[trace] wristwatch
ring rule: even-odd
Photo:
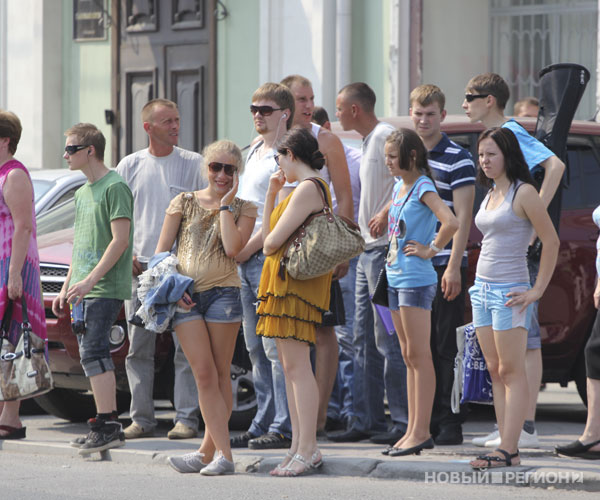
[[[430,245],[429,243],[429,248],[433,250],[436,254],[440,252],[441,250],[441,248],[437,247],[434,243],[434,241],[431,241]]]
[[[232,207],[229,205],[223,205],[219,207],[219,211],[226,211],[233,212]]]

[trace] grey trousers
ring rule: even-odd
[[[128,323],[129,350],[126,360],[126,369],[131,395],[130,415],[132,420],[146,430],[153,429],[158,424],[155,418],[153,395],[156,333]],[[200,412],[196,385],[191,368],[174,333],[172,333],[175,348],[174,361],[174,401],[176,413],[174,422],[178,421],[194,429],[198,429]],[[126,317],[130,317],[134,306],[132,301],[125,301],[125,307]],[[137,279],[133,278],[132,282],[133,292],[137,287]]]

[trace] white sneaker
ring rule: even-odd
[[[500,441],[499,430],[496,424],[493,431],[487,435],[481,437],[477,437],[472,439],[472,444],[476,446],[483,447],[487,447],[489,442],[498,439],[498,445]]]
[[[226,459],[220,451],[216,458],[212,461],[200,471],[200,475],[213,476],[220,475],[233,474],[235,470],[235,466],[234,463]]]
[[[479,438],[474,438],[472,442],[474,445],[489,448],[497,448],[500,444],[501,440],[498,429],[486,436]],[[540,445],[537,432],[529,433],[522,429],[519,439],[518,446],[520,448],[539,448]]]
[[[168,463],[172,468],[181,473],[195,473],[199,472],[208,465],[203,463],[204,454],[196,451],[184,455],[168,457]]]

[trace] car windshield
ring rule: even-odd
[[[53,232],[74,227],[75,219],[75,203],[73,197],[71,199],[38,216],[36,220],[37,226],[37,236],[39,236]]]
[[[55,183],[52,181],[36,179],[32,179],[32,181],[34,192],[34,197],[35,201],[39,200]]]

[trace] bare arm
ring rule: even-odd
[[[371,219],[368,224],[370,231],[371,237],[376,238],[382,235],[386,227],[388,220],[388,215],[392,202],[391,198],[386,206]]]
[[[288,239],[310,214],[316,212],[323,207],[322,197],[318,190],[319,188],[311,182],[303,182],[296,188],[288,205],[272,231],[270,231],[266,223],[263,226],[263,236],[264,240],[263,251],[264,255],[270,255],[276,252]],[[267,200],[265,204],[264,221],[268,221],[267,214],[270,219],[273,206],[270,197],[274,198],[276,195],[269,195],[270,187],[267,196]],[[272,179],[278,174],[273,174]]]
[[[353,221],[354,213],[352,192],[348,167],[342,143],[338,137],[326,129],[321,128],[318,138],[319,148],[326,158],[326,162],[329,172],[335,193],[338,207],[338,214],[342,215]]]
[[[524,216],[530,220],[536,233],[542,242],[542,249],[539,272],[534,287],[525,292],[510,292],[507,296],[511,297],[505,305],[510,306],[522,305],[521,311],[525,310],[527,306],[541,298],[553,274],[556,264],[560,241],[543,202],[531,185],[527,184],[518,189],[513,205],[517,215]]]
[[[219,215],[220,221],[221,239],[226,255],[231,258],[235,257],[244,247],[248,241],[254,227],[255,219],[250,217],[244,216],[239,217],[237,223],[234,219],[233,213],[228,210],[222,210]],[[233,201],[239,185],[239,176],[235,173],[231,190],[221,198],[221,206],[230,205]]]
[[[421,201],[430,208],[441,224],[440,228],[433,242],[436,247],[441,248],[447,245],[459,227],[459,222],[448,206],[443,201],[436,192],[428,191],[421,197]],[[405,255],[415,255],[425,259],[431,259],[437,253],[428,246],[414,240],[410,240],[404,248],[403,251]]]
[[[259,231],[256,232],[248,241],[242,250],[236,255],[235,260],[239,263],[243,263],[247,261],[253,254],[257,252],[261,249],[263,245],[262,240],[262,225]]]
[[[172,248],[177,236],[181,222],[182,217],[182,213],[178,212],[179,213],[166,214],[164,219],[163,224],[155,252],[157,254],[166,251],[170,251]]]
[[[540,164],[545,170],[544,180],[540,189],[539,196],[543,200],[544,207],[548,207],[557,190],[565,170],[565,164],[556,156],[552,156]]]
[[[452,191],[454,209],[459,225],[458,231],[454,234],[451,253],[446,270],[443,275],[441,281],[441,289],[445,299],[450,301],[456,298],[459,294],[461,290],[461,275],[460,271],[463,255],[466,247],[471,225],[473,204],[475,193],[475,187],[470,185],[456,189]]]
[[[130,220],[126,218],[119,218],[111,221],[110,226],[111,227],[112,239],[103,254],[100,260],[85,279],[70,286],[67,292],[67,301],[71,303],[76,300],[75,304],[79,305],[87,293],[89,293],[96,284],[117,262],[121,256],[129,246],[129,236],[131,224]]]
[[[14,300],[20,298],[23,292],[23,286],[21,273],[27,253],[33,229],[32,218],[32,209],[33,189],[27,174],[20,167],[9,172],[3,187],[3,193],[5,201],[10,211],[14,226],[8,276],[8,297]]]

